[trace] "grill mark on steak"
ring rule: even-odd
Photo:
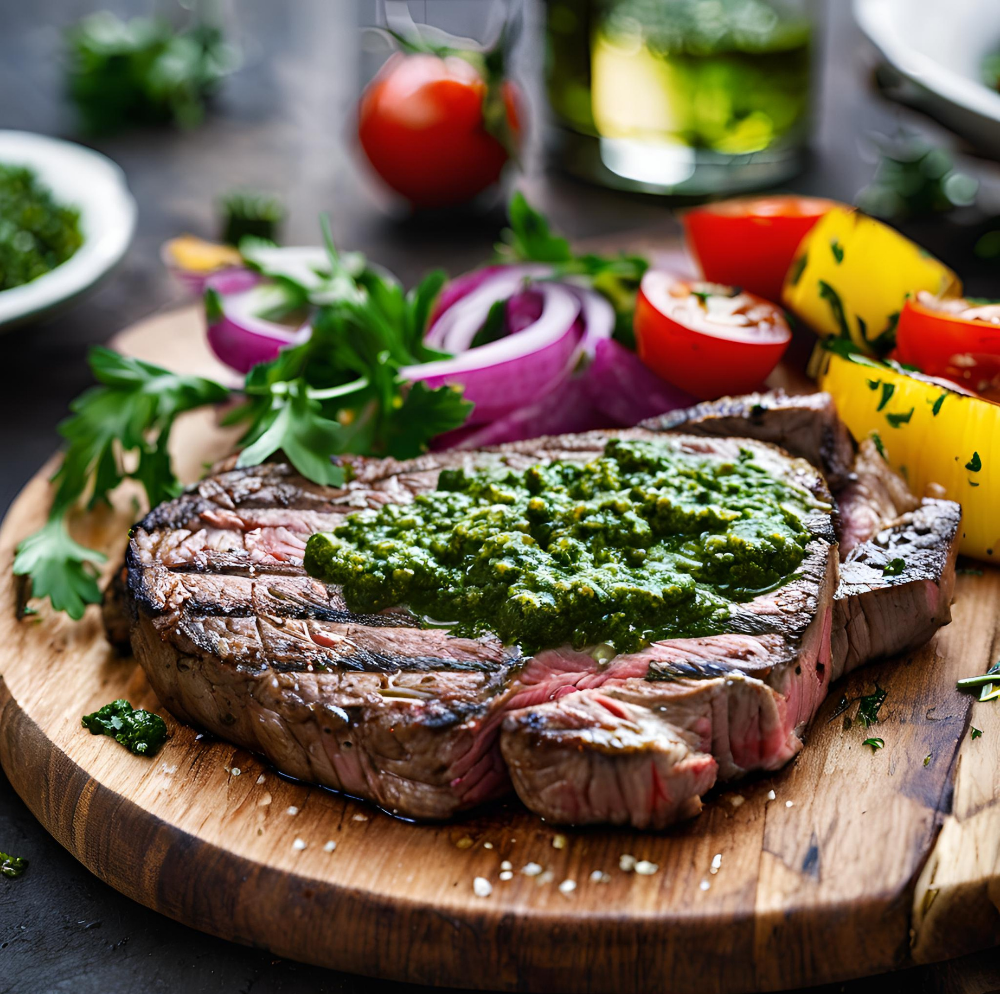
[[[695,813],[712,782],[782,765],[801,747],[800,731],[819,705],[837,668],[832,655],[838,558],[832,513],[819,506],[809,525],[814,536],[798,574],[782,587],[735,609],[729,634],[664,641],[601,665],[590,654],[563,647],[524,660],[494,639],[457,639],[441,629],[424,629],[403,609],[361,616],[350,613],[339,591],[304,575],[300,557],[311,528],[357,509],[408,500],[435,485],[441,467],[503,464],[519,469],[543,460],[595,458],[609,437],[653,438],[645,429],[628,429],[518,442],[486,450],[433,453],[408,462],[345,458],[351,480],[341,488],[318,487],[301,479],[285,464],[222,471],[147,515],[131,535],[123,593],[131,618],[133,648],[159,698],[175,715],[265,756],[290,775],[373,800],[387,810],[417,818],[443,818],[502,794],[513,784],[528,806],[553,821],[608,821],[654,828]],[[739,439],[673,436],[684,451],[738,454],[742,446],[809,489],[820,502],[832,501],[823,480],[813,469],[770,446]],[[843,590],[843,604],[864,605],[870,593]],[[113,596],[106,613],[114,621]]]

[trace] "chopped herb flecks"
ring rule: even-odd
[[[982,462],[980,457],[978,451],[974,451],[972,458],[965,464],[965,468],[971,472],[979,472],[982,468]]]
[[[96,712],[82,717],[82,724],[94,735],[109,735],[136,755],[154,756],[168,738],[166,724],[160,716],[146,711],[133,709],[128,701],[120,699],[104,706]]]
[[[861,744],[869,746],[872,748],[873,753],[884,747],[884,741],[882,738],[874,737],[869,737]]]
[[[882,394],[876,410],[881,412],[891,398],[895,390],[895,385],[890,382],[882,383]]]
[[[872,431],[870,434],[877,451],[882,458],[887,461],[887,457],[885,448],[880,436],[877,431]]]
[[[804,253],[794,260],[789,273],[788,279],[791,286],[797,285],[807,264],[808,256]]]
[[[844,256],[844,251],[843,246],[835,238],[831,243],[831,250],[834,258],[837,264],[842,263]]]
[[[21,876],[26,870],[29,862],[23,858],[10,855],[0,851],[0,874],[11,879],[15,879]]]
[[[839,328],[842,337],[850,340],[850,333],[845,311],[840,295],[831,285],[822,280],[818,280],[819,297],[828,302],[833,316]]]
[[[914,413],[915,408],[911,408],[908,413],[890,413],[885,415],[888,422],[892,427],[897,428],[904,424],[909,423]]]
[[[901,574],[905,568],[905,561],[902,557],[897,557],[882,566],[884,576],[896,576]]]
[[[932,754],[928,754],[923,761],[923,766],[928,767],[932,759]]]
[[[947,396],[947,393],[942,393],[933,404],[932,409],[932,415],[936,417],[938,415]]]
[[[888,692],[876,684],[875,692],[869,695],[862,696],[859,700],[858,718],[866,729],[878,722],[878,713],[887,696]]]
[[[971,738],[974,740],[983,736],[982,730],[972,725],[971,730]]]

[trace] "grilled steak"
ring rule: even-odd
[[[412,501],[414,495],[434,488],[441,468],[504,464],[516,469],[551,460],[587,461],[599,455],[610,437],[653,438],[648,428],[534,439],[487,450],[435,453],[409,461],[351,459],[352,480],[339,490],[310,484],[284,464],[221,471],[153,511],[132,531],[124,571],[109,591],[105,612],[110,632],[122,632],[120,604],[128,615],[133,649],[161,702],[178,717],[265,756],[285,773],[371,800],[394,813],[420,818],[445,818],[515,788],[528,807],[554,822],[617,822],[656,829],[699,810],[702,796],[716,781],[782,766],[801,748],[800,734],[843,669],[921,641],[948,618],[958,512],[949,502],[929,502],[896,523],[883,520],[856,546],[840,587],[832,499],[821,474],[806,462],[745,438],[675,436],[679,447],[736,458],[746,447],[775,474],[807,487],[816,499],[805,560],[790,583],[735,608],[728,634],[665,640],[605,662],[565,646],[526,658],[494,637],[465,638],[422,627],[401,607],[363,616],[350,612],[339,590],[307,576],[301,566],[306,540],[314,532],[332,530],[350,511]],[[844,437],[835,426],[828,431],[796,429],[797,447],[841,479],[857,482],[839,469]],[[774,419],[760,419],[756,400],[743,406],[763,434],[777,438]],[[894,618],[920,609],[922,622],[899,637]],[[907,562],[898,574],[878,568],[897,557]],[[786,424],[805,423],[790,397],[781,409],[798,411]],[[808,409],[827,424],[827,401]]]

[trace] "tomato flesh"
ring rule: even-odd
[[[781,358],[792,337],[782,310],[760,296],[717,285],[681,279],[662,271],[649,271],[643,277],[638,295],[634,323],[639,357],[649,369],[664,379],[702,399],[749,392],[760,386]]]
[[[418,208],[444,207],[466,202],[496,182],[509,156],[506,148],[484,125],[482,110],[487,88],[485,80],[470,63],[460,57],[396,53],[389,59],[363,93],[359,108],[358,134],[362,149],[372,166],[386,184]],[[502,85],[508,124],[515,137],[520,134],[519,93],[509,80]]]
[[[700,266],[705,280],[740,287],[771,301],[780,301],[783,281],[802,239],[821,217],[836,205],[834,201],[791,195],[777,195],[768,197],[740,198],[710,204],[687,211],[682,219],[689,246]]]
[[[942,300],[922,291],[915,299],[907,300],[901,313],[897,327],[896,356],[900,362],[915,366],[926,374],[946,378],[990,399],[1000,400],[1000,304],[975,305],[961,298]]]

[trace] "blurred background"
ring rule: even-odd
[[[1000,4],[993,0],[715,0],[528,0],[510,5],[506,69],[522,142],[518,163],[508,163],[499,187],[479,194],[471,205],[414,204],[392,189],[393,154],[376,173],[358,138],[358,100],[390,54],[384,36],[363,29],[388,23],[385,5],[374,0],[226,0],[198,5],[149,0],[107,2],[108,15],[84,0],[0,0],[0,127],[80,141],[119,164],[138,208],[134,239],[119,265],[75,305],[0,331],[0,368],[13,372],[0,392],[0,506],[3,510],[59,443],[55,430],[70,400],[89,385],[85,350],[141,318],[189,300],[161,259],[161,245],[182,233],[218,240],[227,220],[219,202],[234,190],[260,191],[274,208],[284,244],[318,243],[317,216],[327,211],[338,246],[362,251],[410,284],[434,266],[457,274],[489,259],[504,218],[505,192],[517,186],[573,241],[669,246],[681,234],[676,210],[708,197],[752,190],[793,191],[855,203],[897,226],[961,273],[970,296],[1000,297]],[[320,973],[217,942],[138,908],[91,877],[46,836],[0,775],[0,839],[32,860],[32,880],[19,888],[0,881],[0,994],[124,989],[141,978],[147,990],[235,991],[339,991],[399,988]],[[847,985],[848,991],[984,991],[1000,987],[1000,972],[988,956],[902,978]],[[414,21],[487,43],[499,32],[498,4],[487,0],[416,0],[407,6]],[[170,27],[151,41],[129,18],[161,16]],[[126,68],[105,61],[115,45],[136,55]],[[152,50],[168,56],[149,69]]]

